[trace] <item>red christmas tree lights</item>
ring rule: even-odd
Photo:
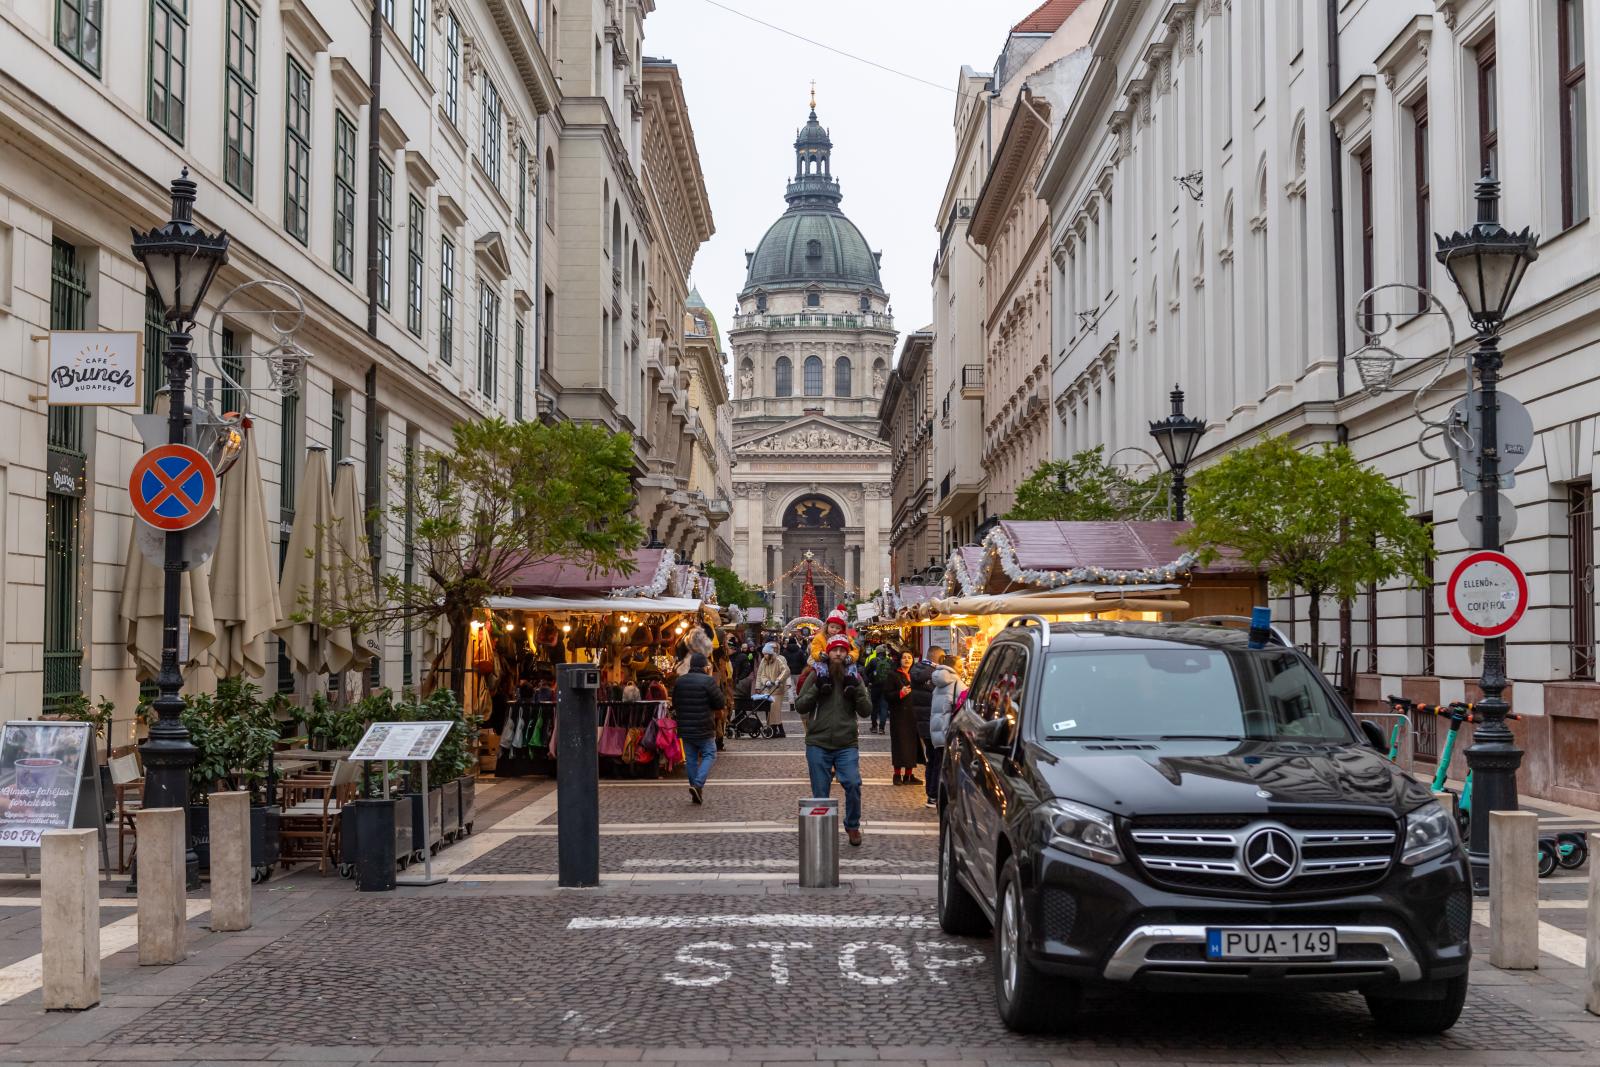
[[[811,562],[807,559],[806,566],[805,579],[800,609],[800,617],[816,618],[820,617],[819,601],[813,579]]]

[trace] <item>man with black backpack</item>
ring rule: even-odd
[[[869,687],[871,704],[870,732],[880,734],[884,732],[888,718],[888,700],[884,685],[892,668],[893,653],[891,647],[873,637],[869,652],[862,669]]]

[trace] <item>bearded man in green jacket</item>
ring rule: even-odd
[[[867,686],[851,659],[852,647],[849,639],[841,633],[831,638],[826,647],[826,670],[811,671],[796,700],[796,710],[805,722],[807,763],[813,797],[826,797],[831,793],[832,779],[837,776],[845,795],[844,827],[851,846],[861,846],[861,781],[858,744],[858,719],[869,717],[872,708]]]

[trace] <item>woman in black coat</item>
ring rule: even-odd
[[[912,684],[909,672],[916,659],[911,652],[902,652],[883,685],[883,690],[889,706],[889,727],[892,761],[894,772],[893,785],[918,784],[922,781],[914,776],[914,769],[920,758],[921,749],[917,727],[917,716]]]

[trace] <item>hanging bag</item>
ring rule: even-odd
[[[621,756],[624,748],[626,733],[625,729],[614,722],[614,712],[608,709],[604,725],[601,728],[597,743],[597,752],[599,756],[616,758]]]

